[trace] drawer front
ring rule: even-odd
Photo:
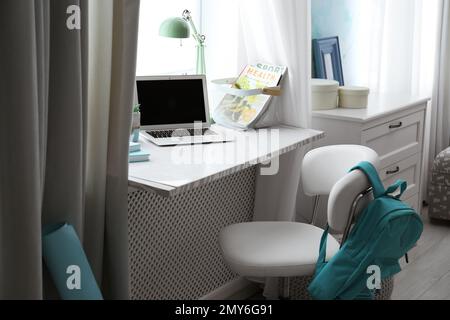
[[[366,130],[362,131],[362,144],[371,148],[377,152],[380,157],[381,167],[389,166],[390,164],[394,163],[418,153],[422,152],[424,112],[422,111],[400,118],[396,119]]]
[[[405,180],[408,184],[408,188],[403,195],[401,199],[407,199],[413,197],[419,193],[421,154],[417,154],[413,156],[389,166],[383,168],[380,172],[380,177],[386,187],[390,186],[400,179]]]

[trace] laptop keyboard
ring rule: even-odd
[[[218,135],[216,133],[207,128],[203,128],[201,131],[197,129],[187,129],[167,130],[163,130],[147,131],[148,134],[155,138],[169,138],[173,137],[194,136],[214,135]]]

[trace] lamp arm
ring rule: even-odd
[[[192,18],[191,13],[189,10],[184,10],[183,14],[182,15],[183,19],[189,23],[192,30],[192,33],[194,38],[197,42],[199,46],[203,46],[205,41],[205,36],[199,33],[194,23]]]

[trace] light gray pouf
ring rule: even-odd
[[[429,217],[433,219],[450,220],[450,148],[448,148],[441,152],[436,158],[434,162],[428,191],[429,213]]]

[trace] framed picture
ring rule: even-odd
[[[314,39],[313,42],[313,54],[315,70],[315,77],[325,79],[338,81],[342,87],[344,85],[344,81],[341,57],[340,51],[339,38],[337,37],[328,37],[330,38]]]

